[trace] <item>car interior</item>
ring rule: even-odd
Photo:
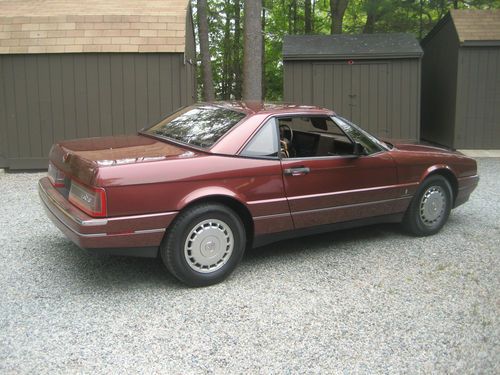
[[[354,146],[352,142],[339,127],[335,124],[330,117],[284,117],[278,119],[280,134],[281,157],[315,157],[345,155],[352,155],[354,152]]]

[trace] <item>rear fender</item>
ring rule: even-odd
[[[230,190],[224,187],[215,186],[211,187],[204,187],[193,191],[188,194],[182,199],[181,199],[177,205],[176,210],[180,211],[182,209],[195,201],[207,198],[211,196],[221,196],[230,198],[236,200],[245,206],[246,206],[245,201],[241,196]]]

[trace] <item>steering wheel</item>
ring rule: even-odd
[[[279,125],[280,131],[283,127],[283,132],[288,131],[289,133],[289,137],[286,137],[287,138],[289,139],[290,143],[293,141],[293,132],[289,125],[285,124],[281,124]],[[285,137],[285,135],[283,133],[283,137]]]
[[[291,128],[286,124],[282,124],[279,126],[280,130],[280,143],[281,153],[282,157],[288,158],[289,157],[294,157],[296,154],[295,150],[292,143],[293,137],[293,132]],[[285,136],[285,132],[289,132],[289,137]]]

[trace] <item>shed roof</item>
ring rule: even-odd
[[[189,0],[0,0],[0,54],[23,53],[99,52],[185,52],[186,20],[189,10]]]
[[[389,34],[353,34],[331,35],[295,35],[285,36],[283,47],[283,55],[285,60],[320,59],[330,59],[328,60],[359,58],[367,59],[378,58],[398,58],[421,57],[423,52],[416,38],[412,34],[396,33]]]
[[[471,41],[500,41],[500,12],[499,8],[494,10],[451,10],[450,14],[456,29],[460,42],[465,43]]]

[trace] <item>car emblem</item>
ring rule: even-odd
[[[92,204],[92,197],[90,196],[86,193],[84,193],[81,197],[81,199],[90,204],[91,202]]]
[[[71,154],[67,153],[63,155],[62,160],[64,163],[69,161],[69,157],[70,155]]]

